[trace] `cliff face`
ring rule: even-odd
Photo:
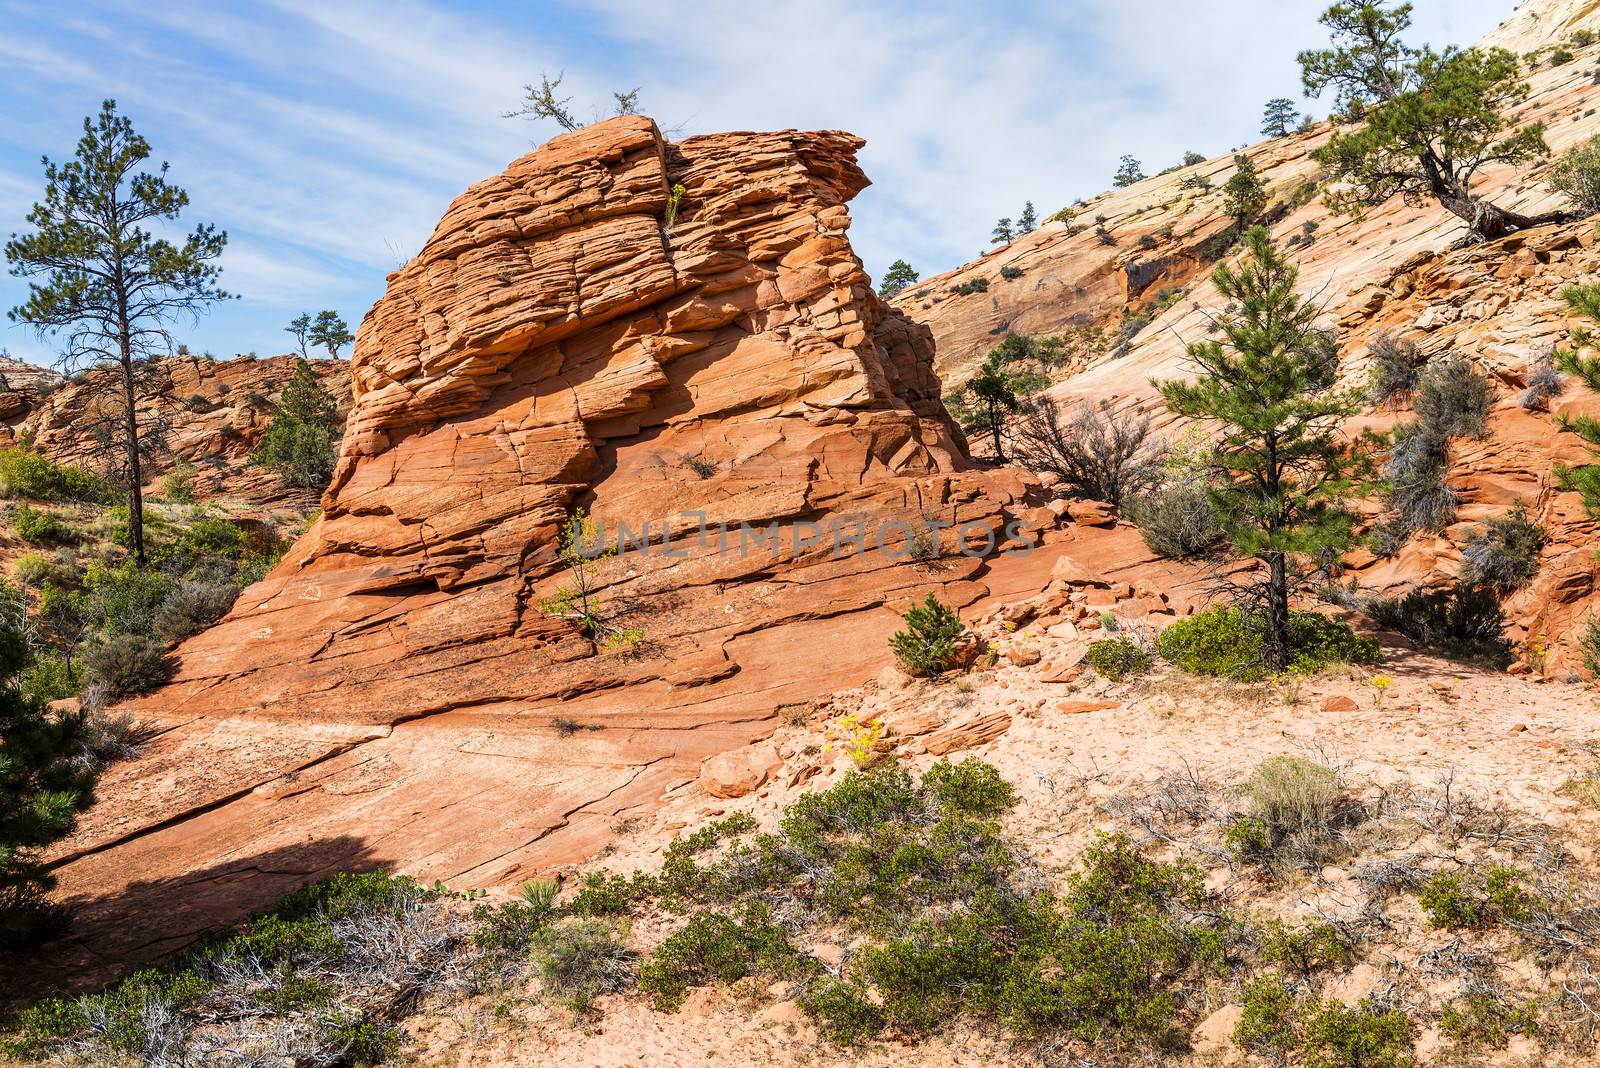
[[[1560,433],[1547,412],[1527,412],[1516,402],[1534,365],[1565,338],[1570,324],[1558,294],[1563,285],[1600,281],[1593,220],[1532,231],[1482,246],[1457,248],[1465,232],[1459,220],[1434,203],[1390,201],[1357,220],[1330,214],[1323,204],[1312,153],[1329,135],[1324,122],[1310,130],[1245,148],[1269,190],[1268,228],[1301,270],[1301,289],[1324,306],[1323,323],[1338,328],[1346,382],[1364,382],[1370,371],[1369,339],[1380,330],[1415,341],[1425,355],[1466,357],[1495,385],[1497,402],[1487,439],[1458,444],[1448,482],[1461,496],[1460,522],[1439,536],[1418,535],[1395,559],[1379,562],[1363,551],[1346,559],[1364,589],[1382,594],[1450,582],[1459,573],[1462,548],[1484,520],[1523,502],[1549,535],[1539,580],[1506,603],[1513,642],[1544,634],[1556,644],[1546,669],[1565,674],[1577,660],[1569,642],[1579,621],[1594,610],[1596,525],[1583,516],[1576,494],[1556,490],[1551,465],[1584,461],[1585,453],[1574,436]],[[1206,243],[1227,228],[1220,189],[1235,168],[1229,155],[1107,193],[1078,206],[1071,226],[1056,221],[949,274],[911,286],[892,301],[935,333],[939,371],[953,383],[964,379],[1007,329],[1049,335],[1079,324],[1102,324],[1110,336],[1132,315],[1123,345],[1083,354],[1049,393],[1058,400],[1102,399],[1147,409],[1161,422],[1171,423],[1155,396],[1150,379],[1184,376],[1186,344],[1208,337],[1209,315],[1224,305],[1210,282]],[[1542,58],[1528,77],[1532,93],[1515,117],[1544,124],[1552,158],[1600,132],[1600,46],[1590,45],[1560,66]],[[1600,6],[1587,0],[1549,0],[1524,5],[1484,40],[1523,53],[1564,43],[1576,29],[1600,29]],[[1478,189],[1496,202],[1532,214],[1564,205],[1542,182],[1549,160],[1524,167],[1488,169]],[[1571,377],[1554,411],[1600,409],[1589,391]],[[959,294],[952,288],[977,278],[988,279],[988,292]],[[1410,415],[1403,411],[1359,420],[1382,427]],[[1107,244],[1095,233],[1098,216],[1117,244]],[[1011,281],[999,274],[1008,265],[1023,272]]]
[[[180,647],[177,681],[132,706],[166,731],[141,760],[116,767],[63,859],[67,892],[98,896],[78,924],[85,952],[137,956],[116,924],[129,871],[155,881],[138,907],[163,915],[162,895],[191,893],[193,903],[162,921],[167,946],[230,909],[247,908],[317,871],[376,860],[463,885],[499,884],[594,849],[616,819],[697,778],[703,759],[770,733],[776,707],[860,682],[882,669],[899,608],[933,588],[958,605],[981,599],[1011,562],[955,555],[935,566],[903,562],[873,547],[879,528],[900,549],[914,526],[971,524],[965,535],[978,543],[1029,508],[1032,484],[1017,472],[974,473],[939,402],[929,334],[877,300],[847,240],[847,200],[867,183],[853,156],[862,141],[842,132],[722,134],[667,144],[649,119],[625,116],[562,136],[462,195],[360,326],[352,363],[353,411],[323,515],[268,579],[245,592],[228,619]],[[556,530],[575,506],[651,541],[600,563],[595,600],[610,621],[645,634],[630,656],[604,648],[539,605],[567,580],[555,556]],[[218,872],[246,879],[245,893],[209,894]],[[1026,514],[1035,531],[1055,518],[1037,507]]]

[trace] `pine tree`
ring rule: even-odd
[[[1234,157],[1236,170],[1223,188],[1223,212],[1235,217],[1238,231],[1242,233],[1247,229],[1250,223],[1265,207],[1267,200],[1266,188],[1258,175],[1252,160],[1247,155],[1239,154]]]
[[[354,340],[344,320],[333,310],[322,310],[308,330],[308,339],[312,344],[324,347],[332,358],[337,358],[339,349]]]
[[[1010,243],[1015,237],[1012,221],[1009,217],[1003,217],[996,224],[992,231],[992,244],[1003,244]]]
[[[1285,98],[1274,98],[1266,103],[1261,131],[1265,136],[1276,137],[1288,136],[1291,127],[1299,120],[1299,113],[1292,100]]]
[[[885,298],[898,292],[919,279],[919,274],[906,260],[898,259],[889,266],[879,286],[879,295]]]
[[[1576,326],[1570,332],[1570,344],[1554,353],[1555,368],[1562,373],[1574,375],[1592,390],[1600,389],[1600,357],[1580,355],[1584,350],[1596,348],[1600,338],[1586,327]],[[1559,465],[1553,470],[1557,485],[1561,490],[1578,492],[1586,513],[1592,518],[1600,520],[1600,463],[1583,465],[1575,468]],[[1568,286],[1561,293],[1570,312],[1600,324],[1600,283]],[[1600,460],[1600,421],[1588,415],[1569,416],[1561,413],[1554,418],[1562,430],[1577,434]]]
[[[1366,443],[1342,439],[1341,422],[1362,409],[1362,391],[1337,388],[1338,358],[1334,341],[1313,326],[1320,308],[1301,299],[1294,290],[1298,272],[1272,247],[1267,231],[1258,225],[1246,234],[1247,258],[1238,268],[1220,264],[1211,276],[1217,291],[1240,309],[1217,320],[1225,341],[1199,341],[1188,346],[1188,357],[1198,372],[1196,380],[1157,382],[1167,406],[1174,414],[1219,424],[1207,495],[1237,556],[1261,561],[1265,575],[1241,591],[1263,609],[1264,645],[1270,668],[1283,669],[1289,658],[1289,599],[1295,587],[1353,544],[1355,516],[1344,503],[1373,468]]]
[[[59,923],[63,914],[43,900],[56,882],[38,856],[38,850],[70,834],[78,814],[91,804],[95,776],[83,756],[84,721],[81,714],[54,714],[44,709],[39,701],[24,694],[14,681],[27,662],[27,646],[21,634],[9,629],[0,632],[0,779],[0,947],[19,946],[39,939]]]
[[[1038,224],[1036,210],[1031,200],[1025,203],[1024,208],[1017,221],[1017,230],[1019,234],[1026,234],[1036,229]]]
[[[1113,184],[1119,188],[1125,188],[1142,180],[1146,177],[1142,170],[1142,166],[1139,161],[1130,155],[1123,155],[1120,160],[1118,168],[1114,175]]]
[[[1005,360],[998,349],[990,353],[977,375],[966,383],[957,398],[959,402],[952,412],[964,430],[991,434],[996,462],[1006,463],[1001,435],[1012,417],[1028,408],[1027,395],[1044,383],[1037,374],[1008,372],[1005,368]]]
[[[291,485],[308,489],[324,489],[330,480],[334,462],[334,446],[341,429],[336,403],[323,387],[308,361],[297,356],[293,374],[284,389],[270,425],[251,455],[251,463],[281,473]]]
[[[1386,0],[1354,0],[1330,6],[1319,20],[1332,31],[1331,48],[1299,53],[1303,84],[1310,97],[1332,89],[1346,114],[1364,119],[1351,131],[1338,130],[1312,155],[1325,167],[1332,187],[1326,199],[1331,209],[1354,216],[1397,195],[1414,204],[1429,197],[1467,223],[1470,237],[1492,240],[1509,232],[1572,217],[1566,211],[1526,217],[1481,198],[1471,184],[1485,167],[1527,162],[1548,152],[1542,124],[1534,123],[1507,132],[1514,122],[1510,115],[1529,95],[1518,57],[1503,48],[1434,51],[1407,47],[1400,37],[1410,24],[1410,3],[1389,8]]]
[[[289,326],[285,328],[285,332],[289,332],[295,338],[297,350],[302,358],[309,358],[308,346],[312,329],[312,319],[308,313],[302,313],[290,322]]]
[[[148,143],[116,109],[115,101],[105,100],[98,118],[85,118],[74,160],[58,166],[45,159],[46,195],[27,215],[36,232],[11,237],[4,249],[13,274],[31,278],[28,302],[11,310],[11,319],[31,326],[43,336],[64,334],[60,365],[72,372],[103,363],[114,364],[120,374],[92,376],[90,381],[118,391],[122,476],[127,484],[132,553],[140,568],[145,566],[142,495],[144,450],[137,393],[155,358],[174,348],[166,326],[180,316],[197,316],[211,303],[231,296],[215,285],[220,269],[214,264],[226,245],[226,235],[207,224],[198,225],[180,245],[150,234],[147,224],[176,221],[189,199],[185,191],[167,182],[165,162],[157,172],[135,172],[152,154]]]

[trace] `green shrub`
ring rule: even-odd
[[[1440,872],[1431,877],[1419,892],[1418,899],[1431,927],[1454,930],[1492,926],[1507,922],[1524,922],[1532,916],[1535,900],[1523,886],[1523,876],[1517,870],[1504,865],[1489,865],[1480,873],[1474,873],[1467,879],[1456,873]]]
[[[625,946],[614,927],[602,922],[586,920],[545,927],[532,935],[531,953],[545,991],[574,1012],[587,1012],[595,996],[627,989],[634,981],[635,955]]]
[[[1157,639],[1157,649],[1162,657],[1188,673],[1252,681],[1266,678],[1269,673],[1264,656],[1264,625],[1259,613],[1222,604],[1168,626]],[[1382,658],[1377,641],[1355,635],[1346,624],[1311,612],[1291,611],[1289,622],[1289,670],[1310,674],[1334,663],[1373,664]]]
[[[899,663],[908,673],[918,676],[939,674],[955,666],[958,641],[966,632],[955,610],[939,601],[931,592],[922,604],[911,607],[904,615],[906,629],[893,635],[889,643]]]
[[[194,492],[197,470],[193,464],[180,457],[174,462],[173,466],[162,478],[163,497],[170,502],[187,503],[194,501]]]
[[[27,553],[18,558],[14,566],[14,577],[24,585],[34,588],[41,588],[55,576],[55,569],[49,560],[40,553]]]
[[[115,488],[103,478],[81,468],[70,465],[58,465],[42,454],[21,448],[0,448],[0,492],[7,496],[19,496],[38,501],[79,501],[111,504],[118,497]]]
[[[680,1006],[688,987],[715,982],[727,984],[754,974],[783,976],[817,968],[814,961],[808,970],[783,927],[774,922],[766,906],[752,902],[736,917],[710,912],[698,912],[687,925],[663,942],[640,969],[639,989],[650,995],[657,1010],[674,1011]]]
[[[1089,645],[1086,658],[1090,664],[1099,674],[1113,681],[1121,681],[1145,674],[1152,665],[1152,657],[1142,644],[1130,637],[1124,635],[1094,642]]]
[[[171,679],[176,669],[176,663],[167,653],[163,645],[151,639],[134,634],[118,634],[88,648],[82,657],[85,692],[92,687],[99,702],[110,703],[154,689]]]
[[[1407,1068],[1411,1063],[1412,1021],[1398,1010],[1385,1010],[1367,1000],[1352,1007],[1333,999],[1299,1001],[1279,976],[1267,974],[1248,981],[1244,990],[1241,1019],[1234,1032],[1234,1042],[1280,1061],[1294,1053],[1306,1068]]]
[[[1513,660],[1509,643],[1504,636],[1504,616],[1499,602],[1490,590],[1458,583],[1448,590],[1430,591],[1415,589],[1399,598],[1376,598],[1363,602],[1363,610],[1380,626],[1401,633],[1421,647],[1458,659],[1501,670]]]
[[[1204,555],[1216,548],[1223,538],[1223,532],[1203,483],[1196,479],[1181,479],[1129,500],[1125,509],[1128,518],[1138,527],[1145,542],[1152,552],[1165,558],[1180,559]]]
[[[83,576],[83,593],[72,595],[75,612],[92,622],[106,637],[122,634],[149,635],[155,632],[155,616],[173,589],[172,579],[156,570],[141,571],[131,559],[115,566],[102,562],[93,563]]]
[[[60,652],[48,651],[35,655],[32,663],[24,669],[21,678],[21,685],[24,692],[46,703],[75,695],[79,692],[82,682],[82,665],[72,665]]]
[[[1302,977],[1308,977],[1319,970],[1349,963],[1352,956],[1352,947],[1331,923],[1319,922],[1296,928],[1279,921],[1270,921],[1262,927],[1261,938],[1262,955],[1267,961],[1292,969]]]
[[[53,513],[19,504],[12,518],[13,529],[23,541],[35,545],[66,542],[72,538],[72,530]]]
[[[1483,531],[1474,537],[1463,550],[1462,581],[1468,585],[1487,587],[1502,597],[1528,584],[1538,572],[1538,562],[1545,540],[1543,529],[1528,519],[1522,503],[1518,501],[1505,516],[1488,520]]]
[[[1532,999],[1518,1005],[1508,1004],[1505,993],[1478,987],[1444,1007],[1439,1020],[1439,1030],[1461,1049],[1503,1048],[1512,1034],[1533,1035],[1539,1030],[1539,1005]]]

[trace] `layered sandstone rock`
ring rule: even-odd
[[[138,398],[146,428],[158,434],[166,446],[154,454],[145,469],[146,481],[153,482],[181,458],[196,467],[195,494],[201,498],[224,495],[256,503],[304,497],[275,474],[249,465],[248,456],[270,424],[274,408],[294,369],[294,356],[285,355],[259,359],[243,356],[225,360],[185,355],[160,358],[149,368]],[[54,460],[100,470],[120,460],[114,428],[121,417],[122,400],[115,383],[116,370],[94,370],[42,392],[35,389],[26,415],[16,430]],[[319,359],[309,361],[325,388],[346,412],[350,401],[349,363],[343,360]]]
[[[66,854],[65,890],[97,898],[78,925],[85,951],[125,957],[116,896],[132,871],[192,903],[162,922],[161,945],[329,867],[379,861],[461,885],[503,884],[594,848],[621,815],[648,810],[668,790],[695,789],[704,759],[765,737],[777,706],[866,680],[885,666],[898,610],[932,588],[959,605],[990,594],[994,577],[1034,590],[1051,568],[1045,555],[987,560],[953,554],[932,567],[876,550],[876,531],[901,550],[914,529],[962,525],[975,543],[1039,504],[1023,476],[969,471],[962,442],[941,407],[928,334],[879,302],[847,241],[847,201],[867,183],[854,158],[862,141],[843,132],[723,134],[667,144],[649,119],[625,116],[561,136],[456,199],[419,255],[395,275],[359,331],[351,368],[355,397],[341,459],[321,517],[269,579],[245,592],[227,620],[181,647],[178,679],[133,708],[167,730],[140,761],[117,768]],[[555,533],[574,506],[652,539],[600,564],[596,604],[617,626],[643,629],[632,656],[608,650],[539,605],[563,584]]]

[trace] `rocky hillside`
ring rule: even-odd
[[[245,592],[224,622],[179,647],[177,680],[131,707],[163,732],[137,762],[118,766],[58,862],[67,894],[97,897],[75,928],[87,955],[146,957],[319,871],[383,862],[465,886],[502,884],[595,849],[615,821],[700,776],[702,759],[770,734],[777,707],[864,680],[880,669],[898,611],[930,589],[963,606],[1010,588],[1036,590],[1051,567],[1048,553],[959,556],[951,530],[918,567],[864,549],[879,535],[899,550],[936,522],[997,546],[1008,522],[1027,543],[1066,512],[1034,506],[1035,484],[1018,472],[975,473],[940,403],[928,333],[878,301],[849,245],[847,201],[867,183],[854,158],[860,139],[838,132],[713,135],[668,144],[650,120],[629,116],[563,135],[462,195],[361,325],[352,365],[354,408],[323,514],[268,579]],[[591,632],[548,603],[573,577],[556,558],[558,531],[573,505],[652,541],[598,565]],[[135,931],[122,920],[132,909],[150,918]],[[848,540],[862,522],[866,547]]]
[[[279,393],[293,372],[295,359],[291,354],[259,359],[241,356],[226,361],[185,354],[156,360],[139,397],[143,416],[165,441],[146,469],[147,481],[153,484],[179,459],[196,466],[195,493],[200,498],[226,496],[261,505],[300,495],[275,474],[248,465],[247,457],[269,425]],[[12,439],[27,440],[56,461],[103,471],[115,458],[105,427],[120,413],[121,396],[105,388],[115,371],[95,370],[69,379],[22,364],[41,378],[19,389],[24,403],[9,424]],[[349,363],[342,360],[318,359],[311,361],[325,389],[347,410],[350,398]]]
[[[1463,356],[1495,384],[1497,401],[1487,437],[1459,449],[1448,482],[1461,498],[1460,522],[1437,537],[1419,535],[1390,562],[1355,553],[1344,561],[1364,588],[1383,593],[1450,581],[1460,570],[1461,548],[1483,522],[1522,501],[1549,536],[1539,580],[1506,605],[1514,643],[1545,634],[1557,645],[1546,669],[1566,673],[1577,660],[1567,640],[1578,621],[1595,609],[1595,525],[1584,516],[1576,494],[1556,490],[1551,466],[1582,461],[1586,453],[1576,436],[1560,433],[1549,412],[1525,410],[1518,402],[1531,372],[1572,327],[1558,293],[1567,284],[1600,280],[1594,220],[1544,228],[1478,247],[1462,248],[1463,224],[1434,203],[1388,202],[1357,220],[1329,213],[1317,187],[1319,166],[1309,155],[1330,135],[1327,122],[1246,148],[1268,190],[1270,231],[1300,269],[1302,289],[1318,296],[1325,325],[1337,327],[1346,382],[1364,382],[1372,364],[1367,342],[1380,331],[1416,343],[1426,357]],[[1160,423],[1170,421],[1155,399],[1151,380],[1186,374],[1185,345],[1208,336],[1209,316],[1223,306],[1208,278],[1216,257],[1213,244],[1232,222],[1222,214],[1222,186],[1235,170],[1231,154],[1135,183],[1076,205],[1071,223],[1057,220],[957,270],[910,286],[891,302],[934,332],[940,374],[953,384],[965,379],[1004,333],[1058,334],[1088,325],[1102,328],[1098,341],[1081,346],[1049,394],[1062,403],[1105,399],[1150,410]],[[1600,45],[1588,45],[1559,66],[1541,58],[1528,77],[1532,92],[1516,118],[1545,125],[1553,156],[1600,133]],[[1483,42],[1545,55],[1575,30],[1600,28],[1600,9],[1578,0],[1530,0]],[[1497,202],[1532,215],[1564,203],[1542,183],[1545,165],[1489,168],[1480,189]],[[1592,412],[1598,401],[1579,381],[1569,378],[1552,414]],[[1382,428],[1407,415],[1404,409],[1369,421]],[[974,280],[985,280],[986,292],[969,291]]]

